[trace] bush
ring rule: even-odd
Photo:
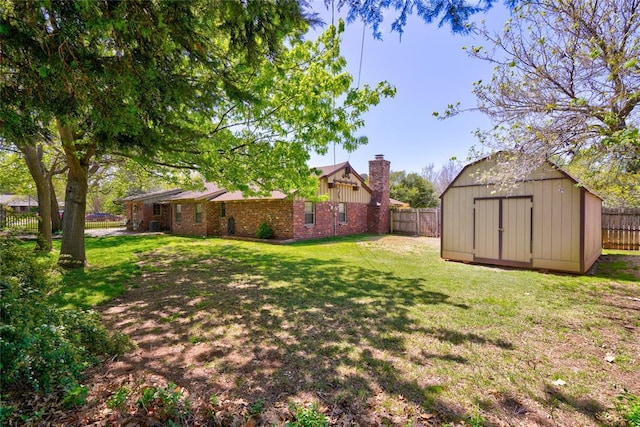
[[[83,371],[104,355],[122,354],[131,347],[130,340],[120,334],[111,336],[101,322],[98,314],[92,311],[59,308],[51,300],[51,296],[60,283],[60,277],[53,259],[47,256],[38,256],[14,238],[0,239],[0,390],[21,392],[40,391],[48,392],[55,388],[63,388],[70,404],[81,402],[84,393],[77,383]]]
[[[266,223],[261,223],[256,232],[256,237],[259,239],[270,239],[273,237],[274,233],[270,226]]]

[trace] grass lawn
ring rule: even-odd
[[[90,404],[70,415],[83,423],[100,422],[125,423],[136,417],[135,397],[147,386],[175,383],[191,403],[190,422],[202,424],[215,421],[225,425],[280,425],[291,416],[291,401],[305,407],[315,402],[333,425],[439,425],[443,423],[474,425],[623,425],[617,404],[625,389],[640,396],[640,261],[632,252],[609,252],[594,276],[555,275],[446,262],[439,258],[439,240],[426,238],[364,236],[281,245],[225,240],[156,235],[87,238],[87,253],[91,266],[84,272],[66,273],[61,298],[66,304],[97,307],[109,327],[129,334],[139,346],[135,351],[89,372]],[[107,408],[105,402],[119,393],[126,397],[118,408]]]

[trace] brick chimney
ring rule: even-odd
[[[369,187],[372,189],[371,202],[368,208],[368,233],[385,234],[389,233],[390,221],[390,162],[384,159],[383,154],[377,154],[374,160],[369,161]]]

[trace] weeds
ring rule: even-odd
[[[111,409],[117,409],[121,410],[125,409],[127,399],[129,395],[130,391],[127,387],[120,387],[113,393],[106,403],[107,407]]]
[[[623,413],[623,417],[627,422],[630,427],[640,427],[640,397],[625,390],[622,394],[617,397],[619,401],[617,405],[619,411]]]
[[[153,415],[157,419],[168,424],[185,424],[191,415],[191,406],[190,401],[183,395],[182,388],[171,382],[165,387],[159,387],[157,386],[145,388],[137,402],[138,407],[149,416]]]
[[[308,407],[291,402],[289,407],[290,411],[294,416],[294,420],[286,423],[286,427],[323,427],[328,426],[328,421],[324,415],[318,409],[317,405],[313,404]]]

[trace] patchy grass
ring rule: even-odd
[[[439,240],[423,238],[361,236],[284,245],[168,236],[126,236],[86,240],[91,269],[67,274],[61,299],[71,305],[88,306],[98,304],[109,327],[128,333],[138,344],[138,350],[91,373],[89,404],[79,413],[69,415],[88,423],[109,417],[110,423],[125,420],[133,412],[106,408],[117,390],[129,389],[133,400],[137,390],[176,384],[193,403],[191,417],[229,423],[281,424],[301,418],[296,408],[312,408],[332,425],[425,425],[464,421],[471,425],[615,425],[624,422],[616,398],[626,390],[640,390],[637,369],[640,357],[640,284],[635,266],[638,257],[629,253],[609,253],[594,276],[579,277],[451,263],[439,259]]]

